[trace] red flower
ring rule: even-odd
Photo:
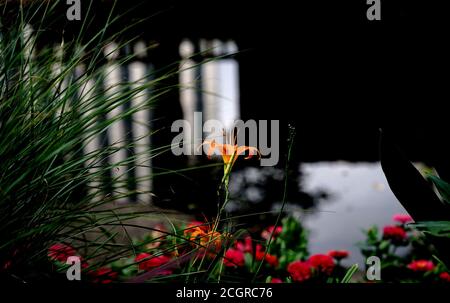
[[[401,227],[397,226],[385,226],[383,230],[383,238],[392,240],[396,242],[400,242],[404,241],[407,237],[406,231]]]
[[[88,272],[93,278],[92,282],[96,283],[107,284],[111,283],[112,282],[117,279],[118,273],[111,270],[110,268],[103,267],[96,270]]]
[[[405,224],[411,222],[413,222],[413,220],[411,216],[407,214],[395,214],[392,219],[394,220],[392,221],[400,222],[398,223]]]
[[[261,261],[263,259],[265,251],[263,250],[265,249],[263,249],[261,244],[257,244],[256,247],[255,257],[257,261]]]
[[[151,254],[145,253],[141,253],[136,256],[135,261],[135,262],[139,263],[139,269],[142,270],[148,271],[154,269],[163,265],[169,262],[170,258],[167,256],[162,255],[160,256],[152,256]],[[172,270],[164,270],[159,274],[164,275],[170,275],[172,272]]]
[[[307,280],[311,278],[312,275],[311,266],[308,262],[296,261],[294,261],[288,265],[287,270],[294,281],[298,282],[302,282]]]
[[[262,246],[258,244],[256,248],[256,250],[255,259],[258,261],[262,261],[263,259],[271,266],[276,267],[279,265],[278,258],[274,255],[268,254],[270,253],[265,253],[265,252],[262,248]]]
[[[331,274],[335,266],[335,264],[333,258],[327,255],[320,254],[316,254],[316,255],[311,256],[307,261],[310,265],[318,271],[324,273],[328,275]]]
[[[48,256],[50,259],[59,261],[65,263],[68,257],[77,255],[76,254],[76,250],[72,247],[62,243],[58,243],[53,245],[48,249]]]
[[[277,256],[269,254],[266,254],[265,261],[271,266],[275,268],[278,267],[279,263]]]
[[[440,277],[440,279],[446,282],[450,282],[450,274],[447,272],[442,272],[439,277]]]
[[[338,261],[342,260],[343,259],[348,257],[350,253],[348,251],[344,250],[332,250],[328,252],[328,255],[337,260]]]
[[[283,281],[281,279],[277,278],[272,278],[270,283],[276,284],[283,283]]]
[[[275,226],[271,226],[262,231],[261,237],[267,240],[269,239],[272,233],[274,238],[278,236],[282,233],[282,226],[277,226],[275,229]]]
[[[412,262],[407,266],[407,267],[412,270],[418,272],[423,272],[432,271],[435,267],[435,266],[432,261],[424,260],[417,260]]]
[[[224,259],[224,265],[228,267],[233,267],[237,266],[241,267],[245,265],[245,259],[243,251],[236,249],[231,248],[226,251]]]
[[[237,249],[243,252],[250,253],[252,253],[253,249],[252,244],[252,239],[249,235],[244,238],[244,242],[240,241],[236,241],[235,245]]]

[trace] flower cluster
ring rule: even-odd
[[[211,226],[197,221],[193,221],[184,228],[180,228],[177,233],[170,236],[166,236],[167,232],[163,226],[159,225],[155,227],[153,232],[149,233],[143,240],[136,241],[134,247],[136,251],[136,255],[122,258],[106,266],[99,267],[94,264],[90,264],[83,260],[82,263],[82,268],[85,278],[94,283],[108,283],[136,278],[142,275],[147,275],[151,278],[169,276],[182,270],[181,266],[189,263],[194,260],[202,258],[207,258],[211,259],[217,257],[223,248],[224,242],[226,235],[214,230]],[[61,243],[58,243],[51,246],[48,250],[48,256],[52,263],[62,272],[67,268],[66,261],[70,256],[77,256],[81,259],[76,249],[69,245]],[[182,258],[179,255],[190,256],[190,259]],[[171,244],[176,240],[180,242],[174,245]],[[236,259],[232,256],[224,259]],[[238,265],[242,262],[238,260]]]
[[[392,219],[396,225],[385,226],[382,230],[382,236],[378,235],[378,227],[373,227],[366,232],[367,238],[365,242],[360,244],[362,253],[365,257],[374,256],[378,256],[383,264],[387,264],[383,269],[383,282],[420,282],[424,281],[435,282],[450,282],[449,275],[442,263],[433,263],[432,258],[436,253],[433,247],[424,236],[412,227],[409,223],[413,223],[413,219],[407,214],[395,214]],[[400,254],[398,252],[400,247],[408,252]]]
[[[279,283],[313,281],[319,281],[325,277],[338,273],[335,269],[340,267],[339,261],[348,256],[348,251],[331,251],[328,255],[321,254],[309,255],[307,251],[307,240],[305,231],[297,220],[290,218],[284,218],[281,225],[267,227],[258,233],[248,234],[234,239],[226,233],[218,230],[211,224],[197,221],[193,221],[181,228],[177,229],[175,234],[169,234],[162,225],[156,228],[144,238],[135,243],[136,254],[129,257],[122,258],[106,266],[99,266],[83,261],[83,276],[93,283],[110,283],[116,281],[124,281],[138,279],[168,278],[175,279],[178,274],[192,270],[200,271],[204,268],[213,272],[222,268],[224,274],[228,276],[245,277],[256,277],[259,282]],[[77,250],[68,244],[59,243],[49,247],[48,256],[54,264],[64,264],[69,256],[78,255]],[[210,269],[211,264],[217,264],[217,268]]]
[[[315,276],[325,275],[326,276],[331,276],[336,266],[334,259],[329,255],[317,254],[311,256],[305,261],[295,261],[289,264],[287,270],[292,278],[293,281],[298,282],[303,282],[308,280]],[[346,256],[348,256],[348,252],[346,252]]]
[[[250,236],[246,236],[243,241],[235,241],[234,246],[225,251],[225,260],[224,264],[228,267],[241,267],[245,265],[245,260],[246,256],[252,260],[259,262],[266,262],[270,267],[277,268],[279,264],[278,257],[269,253],[269,252],[265,250],[261,244],[256,244],[255,249],[253,249],[253,241]]]
[[[100,266],[94,262],[95,258],[82,258],[74,247],[66,243],[57,243],[49,247],[47,256],[58,269],[67,269],[66,261],[69,256],[78,256],[82,262],[83,279],[96,283],[107,283],[123,281],[146,281],[154,279],[181,282],[198,273],[208,273],[208,281],[218,281],[221,275],[228,278],[234,277],[238,280],[274,283],[318,283],[340,282],[347,272],[347,267],[341,263],[351,254],[346,250],[332,250],[325,254],[309,254],[307,232],[298,221],[289,216],[282,220],[280,225],[270,226],[258,232],[246,233],[236,237],[217,229],[217,225],[197,221],[193,221],[186,225],[176,228],[174,233],[170,233],[162,226],[158,226],[143,239],[137,240],[134,244],[135,254],[121,258],[109,264]],[[450,282],[450,274],[441,263],[433,260],[434,252],[423,236],[408,224],[413,221],[408,215],[397,215],[393,217],[395,224],[383,227],[381,234],[375,226],[367,231],[367,239],[361,246],[362,253],[367,257],[377,256],[383,261],[383,282],[408,282],[429,281]],[[398,247],[411,252],[397,254]]]
[[[262,231],[259,237],[246,236],[242,239],[235,241],[232,247],[226,250],[224,263],[231,275],[234,271],[242,274],[257,275],[261,276],[261,280],[271,283],[279,283],[315,281],[324,281],[331,277],[336,278],[343,274],[344,268],[340,265],[340,261],[349,256],[349,252],[344,250],[335,250],[331,251],[327,254],[316,254],[309,256],[305,246],[306,235],[300,224],[291,218],[285,218],[280,226],[270,226]],[[266,245],[270,242],[270,246]]]
[[[118,279],[118,273],[114,271],[108,267],[98,267],[96,268],[83,259],[79,254],[75,248],[69,245],[62,243],[57,243],[49,247],[47,254],[48,257],[59,270],[65,272],[67,265],[66,263],[69,257],[78,257],[81,263],[81,268],[85,273],[89,280],[94,283],[108,284]]]

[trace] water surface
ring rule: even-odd
[[[325,200],[317,204],[318,211],[304,213],[298,212],[304,224],[310,231],[310,243],[309,247],[311,253],[323,253],[333,249],[345,249],[351,251],[351,256],[346,263],[359,263],[362,267],[365,260],[354,243],[364,240],[364,236],[361,231],[375,224],[380,227],[393,223],[391,217],[397,213],[406,213],[389,188],[379,162],[371,163],[325,162],[301,164],[301,169],[304,175],[302,182],[302,188],[307,192],[313,193],[324,190],[330,195]]]

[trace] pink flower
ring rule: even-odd
[[[439,276],[441,280],[445,281],[446,282],[450,282],[450,274],[447,272],[442,272]]]
[[[243,252],[250,253],[252,253],[253,249],[252,244],[252,239],[250,236],[246,236],[243,242],[241,241],[236,241],[235,245],[237,249]]]
[[[326,274],[329,275],[331,274],[335,266],[335,264],[333,258],[328,255],[318,254],[314,255],[312,255],[307,261],[310,265],[318,271]]]
[[[167,256],[162,255],[158,256],[152,256],[151,254],[145,253],[141,253],[136,256],[135,261],[137,264],[139,261],[139,269],[142,270],[148,271],[159,267],[169,262],[170,258]],[[172,270],[167,269],[169,270],[163,270],[159,273],[162,275],[168,275],[172,274]]]
[[[417,260],[412,262],[407,266],[407,267],[412,270],[418,272],[425,272],[432,271],[435,267],[435,266],[432,261],[426,260]]]
[[[328,252],[328,255],[337,260],[338,261],[342,260],[343,259],[348,257],[350,253],[348,251],[344,250],[332,250]]]
[[[50,259],[65,263],[66,262],[68,257],[77,255],[76,254],[76,250],[72,247],[62,243],[58,243],[53,245],[48,249],[48,256]]]
[[[383,238],[392,240],[396,242],[400,242],[404,241],[407,237],[406,231],[401,227],[397,226],[385,226],[383,230]]]
[[[411,222],[413,222],[413,220],[411,216],[407,214],[395,214],[392,219],[394,220],[392,221],[400,222],[398,223],[405,224]]]
[[[277,226],[275,229],[275,226],[271,226],[262,231],[261,237],[264,239],[268,240],[273,232],[273,238],[277,237],[278,236],[282,233],[282,226]]]
[[[290,275],[295,282],[303,282],[311,278],[312,274],[311,265],[307,262],[298,261],[294,261],[288,265],[287,270]]]
[[[245,265],[245,261],[244,252],[236,249],[231,248],[226,251],[224,258],[224,265],[228,267],[234,267],[238,266],[241,267]]]
[[[279,278],[272,278],[270,283],[276,284],[283,283],[283,281]]]

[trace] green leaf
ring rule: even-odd
[[[359,268],[358,264],[354,264],[348,269],[345,275],[341,281],[341,283],[348,283],[352,280],[351,279],[355,273],[358,269]]]
[[[422,222],[418,222],[414,224],[410,224],[415,227],[419,230],[425,233],[426,233],[439,237],[445,237],[449,238],[450,236],[450,221],[424,221]]]
[[[427,178],[435,185],[445,202],[446,202],[450,204],[450,184],[436,176],[432,175],[429,175]]]
[[[382,251],[387,249],[390,246],[391,242],[386,240],[383,240],[379,245],[379,249]]]
[[[251,254],[247,253],[245,253],[244,256],[245,266],[247,269],[251,269],[252,267],[253,262],[253,258]]]
[[[392,191],[399,201],[413,218],[417,221],[448,220],[449,211],[434,192],[430,185],[418,171],[407,157],[396,141],[394,135],[384,129],[381,134],[380,149],[381,165],[390,187]]]
[[[437,262],[439,264],[443,267],[445,271],[448,271],[448,269],[444,262],[437,256],[433,254],[432,256]]]

